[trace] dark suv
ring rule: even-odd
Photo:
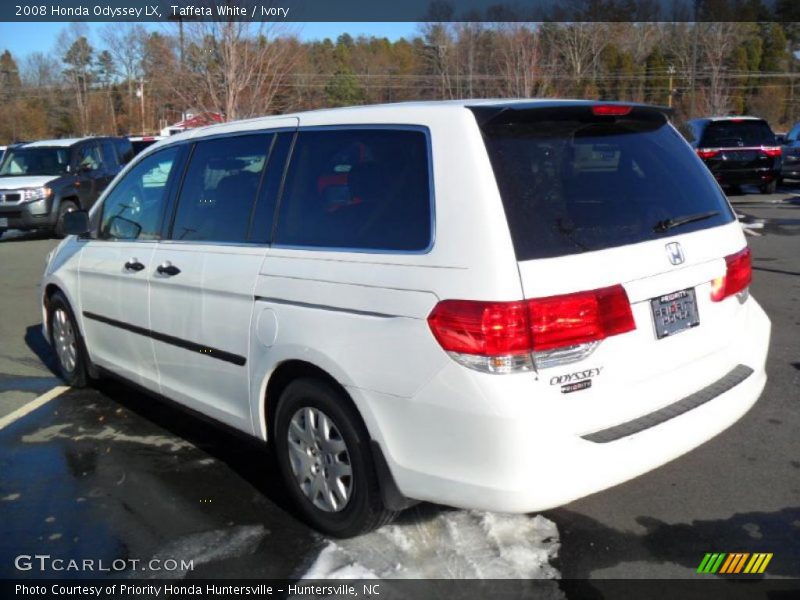
[[[8,148],[0,164],[0,236],[6,229],[39,230],[53,231],[58,237],[63,237],[63,216],[68,212],[80,209],[88,210],[112,179],[133,156],[133,149],[129,140],[119,137],[94,137],[77,139],[47,140],[14,145]]]
[[[783,147],[783,161],[781,173],[781,179],[787,179],[800,180],[800,123],[797,123],[786,135],[782,143]]]
[[[742,116],[703,118],[689,121],[682,130],[687,139],[721,185],[734,188],[745,184],[758,186],[762,193],[774,193],[780,176],[782,151],[771,128],[764,119]]]

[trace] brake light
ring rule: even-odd
[[[774,147],[762,147],[761,150],[766,156],[771,157],[777,157],[782,155],[782,149],[779,145]]]
[[[428,319],[432,332],[442,347],[449,352],[490,356],[517,354],[530,352],[530,337],[527,310],[524,302],[489,302],[454,300],[446,300],[437,304]]]
[[[621,284],[612,287],[577,293],[513,302],[493,302],[454,300],[445,300],[438,303],[427,319],[435,340],[459,363],[477,370],[493,373],[510,373],[531,370],[538,355],[554,350],[595,343],[605,338],[633,330],[635,326],[627,294]],[[577,360],[587,354],[579,351],[560,355],[561,364]],[[547,365],[559,363],[551,361]]]
[[[712,281],[712,290],[711,297],[712,301],[718,302],[730,296],[738,293],[748,287],[752,279],[752,263],[751,252],[749,248],[746,248],[734,254],[725,257],[726,265],[726,275]]]
[[[590,291],[530,300],[529,308],[533,346],[534,351],[542,351],[596,341],[633,330],[635,326],[627,294],[621,284],[611,287]]]
[[[702,159],[708,159],[718,155],[720,152],[720,150],[704,149],[697,149],[696,152],[698,156]]]
[[[591,108],[592,113],[596,116],[623,116],[627,115],[631,112],[633,107],[628,105],[599,104],[601,105],[593,105]]]

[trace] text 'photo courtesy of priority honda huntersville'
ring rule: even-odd
[[[300,515],[331,536],[352,536],[379,526],[416,501],[505,512],[527,512],[555,507],[645,473],[691,450],[733,424],[755,403],[765,384],[770,321],[749,292],[751,259],[741,227],[714,177],[658,107],[567,100],[471,101],[396,104],[325,110],[216,125],[173,136],[146,149],[117,176],[89,214],[77,210],[64,219],[69,236],[50,254],[42,284],[44,323],[65,381],[78,387],[101,375],[115,375],[268,442]]]

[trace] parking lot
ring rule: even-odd
[[[42,334],[36,288],[47,253],[58,242],[31,235],[7,233],[0,242],[0,311],[0,514],[0,577],[62,576],[66,573],[15,570],[14,558],[21,554],[49,554],[55,557],[110,561],[193,560],[193,569],[170,570],[169,576],[218,577],[364,576],[536,578],[657,578],[692,577],[705,552],[774,552],[767,576],[800,577],[800,442],[800,186],[783,188],[775,195],[744,193],[730,198],[746,229],[754,257],[754,279],[751,289],[772,320],[772,338],[767,369],[770,380],[758,405],[736,425],[692,453],[632,481],[539,516],[495,516],[422,504],[409,510],[392,526],[355,540],[332,542],[311,531],[293,517],[266,448],[121,384],[105,381],[86,391],[67,391],[46,402],[30,403],[60,384],[52,371],[52,357]],[[166,573],[151,568],[140,575],[161,578]],[[69,573],[87,578],[98,573]]]

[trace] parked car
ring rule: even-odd
[[[762,119],[745,116],[731,116],[695,119],[688,122],[683,132],[692,146],[720,184],[729,187],[737,187],[743,185],[757,185],[762,193],[774,193],[780,176],[782,151],[773,132],[767,122]]]
[[[43,322],[64,381],[77,387],[102,374],[116,375],[272,444],[285,484],[305,520],[328,534],[348,537],[378,526],[415,500],[505,512],[529,512],[555,507],[640,475],[700,445],[738,420],[755,403],[765,384],[770,320],[748,292],[752,261],[741,227],[718,185],[659,108],[580,101],[469,101],[333,109],[214,126],[177,135],[147,148],[127,167],[90,213],[68,214],[69,237],[50,255],[42,283]]]
[[[161,136],[128,136],[133,148],[134,155],[138,154],[151,145],[164,138]]]
[[[781,179],[787,179],[800,180],[800,123],[798,123],[783,137],[782,144],[783,159],[781,173]]]
[[[89,137],[77,139],[46,140],[19,144],[9,147],[0,167],[0,235],[8,229],[53,231],[59,237],[63,235],[63,220],[66,213],[81,209],[86,210],[92,207],[99,195],[127,161],[132,157],[132,148],[128,139],[113,137]]]

